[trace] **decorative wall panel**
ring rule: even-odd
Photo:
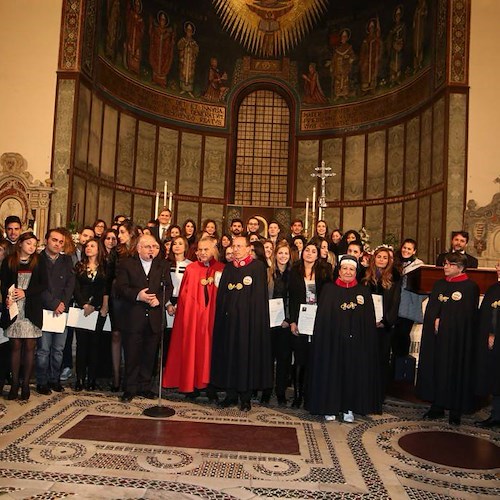
[[[386,205],[386,210],[385,231],[385,235],[384,242],[396,245],[401,241],[402,219],[402,203],[392,203]]]
[[[343,180],[342,177],[343,174],[342,169],[342,152],[343,142],[341,138],[336,138],[332,139],[327,139],[322,141],[322,155],[321,160],[325,161],[327,167],[331,167],[331,172],[337,174],[333,177],[329,178],[326,184],[326,198],[330,201],[335,201],[340,199],[341,195],[341,188]]]
[[[430,241],[430,263],[434,264],[438,254],[447,249],[448,243],[447,238],[443,241],[441,240],[442,224],[442,218],[441,216],[443,208],[443,198],[441,192],[436,192],[431,197],[430,227],[429,235]],[[461,225],[459,229],[463,229]]]
[[[178,140],[179,132],[175,130],[161,127],[159,131],[158,160],[157,169],[157,183],[156,190],[161,192],[163,188],[162,182],[166,179],[171,187],[172,185],[171,191],[176,192],[175,186],[177,179]]]
[[[75,166],[82,170],[87,170],[88,147],[89,141],[91,102],[92,98],[91,91],[86,87],[81,84],[79,88],[78,111],[76,130],[75,159]]]
[[[404,222],[402,238],[401,243],[404,238],[410,238],[417,240],[418,216],[418,204],[417,200],[409,200],[404,203],[404,217],[403,222]]]
[[[88,172],[92,175],[98,175],[100,163],[101,141],[102,120],[103,106],[102,100],[95,96],[94,95],[92,102],[89,142],[88,161]]]
[[[343,209],[343,220],[342,227],[344,232],[350,229],[354,229],[358,231],[363,225],[363,211],[362,207],[349,207]],[[379,220],[377,225],[380,226],[382,220]]]
[[[368,145],[367,166],[367,171],[366,194],[367,199],[374,199],[383,198],[385,187],[385,169],[386,147],[386,132],[383,130],[368,134]]]
[[[179,201],[177,211],[174,215],[175,219],[177,223],[182,224],[188,217],[196,221],[198,220],[199,207],[198,203],[191,202]]]
[[[113,189],[106,187],[101,186],[99,190],[99,194],[98,217],[108,221],[112,221],[114,216],[119,212],[114,213],[113,196],[114,196]]]
[[[308,196],[312,203],[312,194],[313,186],[317,184],[315,180],[311,175],[320,162],[319,157],[319,141],[315,140],[303,140],[298,143],[297,176],[296,193],[295,200],[304,204]]]
[[[153,185],[155,170],[155,154],[156,132],[156,126],[146,122],[140,121],[139,124],[137,148],[135,179],[135,185],[145,189],[153,189]],[[163,194],[163,189],[160,190]]]
[[[207,137],[205,143],[204,171],[203,188],[203,196],[209,197],[224,198],[226,163],[226,157],[227,141],[225,138],[213,137]],[[222,212],[217,206],[216,210],[219,214],[219,219]]]
[[[418,236],[417,240],[419,247],[419,256],[424,262],[435,263],[431,261],[435,258],[433,246],[430,243],[430,234],[429,230],[430,222],[430,197],[426,196],[419,199],[419,215]]]
[[[406,133],[405,180],[405,194],[415,192],[418,190],[419,179],[420,151],[420,117],[418,116],[407,122]]]
[[[202,136],[198,134],[183,133],[181,140],[179,179],[179,192],[186,195],[198,196],[200,192],[201,150]]]
[[[443,181],[444,151],[445,125],[446,113],[444,96],[434,104],[433,123],[432,172],[432,184],[437,184]]]
[[[132,213],[132,196],[130,193],[122,191],[115,191],[115,198],[114,215],[121,214],[125,215],[130,217]]]
[[[135,222],[139,225],[144,226],[154,215],[153,213],[154,209],[153,198],[151,197],[135,194],[134,197],[134,206],[133,217]]]
[[[428,108],[422,115],[420,154],[420,189],[424,189],[430,186],[431,180],[431,170],[432,160],[431,156],[432,130],[432,109]]]
[[[101,159],[101,169],[100,174],[102,178],[109,180],[114,180],[115,170],[116,148],[116,138],[118,127],[118,112],[113,108],[107,105],[106,104],[104,111],[103,135]]]
[[[133,185],[134,166],[136,138],[136,120],[131,116],[122,113],[120,117],[120,121],[117,166],[117,182],[123,185]],[[131,211],[129,207],[127,211]]]
[[[401,195],[403,193],[404,177],[404,125],[400,124],[389,129],[388,144],[387,182],[387,186],[386,195],[389,197]]]
[[[374,205],[366,207],[364,227],[366,228],[370,236],[370,246],[374,248],[379,245],[383,242],[383,237],[384,233],[383,229],[383,223],[385,215],[383,205]]]
[[[97,193],[98,189],[98,185],[87,181],[86,185],[85,196],[85,204],[80,206],[83,210],[83,220],[94,221],[98,217],[97,208],[98,208],[97,201],[98,200]]]
[[[364,196],[364,181],[365,147],[365,140],[364,135],[359,135],[357,136],[350,136],[346,138],[345,166],[344,177],[344,199],[349,200],[362,200]]]

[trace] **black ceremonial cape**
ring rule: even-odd
[[[416,395],[420,398],[443,408],[466,413],[474,410],[475,366],[476,349],[478,332],[477,313],[479,290],[476,283],[468,279],[464,281],[449,281],[442,279],[435,283],[425,312],[417,376]],[[435,335],[434,328],[435,318],[440,318],[439,332]]]
[[[211,384],[223,389],[232,389],[241,392],[272,387],[272,373],[271,348],[269,330],[269,307],[266,269],[262,261],[254,260],[242,267],[236,267],[231,263],[224,268],[219,286],[213,334],[211,371]]]
[[[488,394],[500,395],[500,283],[496,283],[489,288],[486,293],[482,302],[480,310],[480,331],[477,355],[478,366],[477,389],[476,393],[481,396],[490,395]],[[495,335],[495,342],[492,350],[488,349],[488,338],[491,333]]]
[[[324,286],[318,307],[312,342],[312,353],[310,367],[308,409],[313,414],[330,415],[350,410],[359,414],[380,413],[382,408],[380,385],[380,372],[378,362],[377,330],[375,324],[375,316],[372,298],[368,287],[356,284],[350,288],[345,288],[336,284],[329,283]]]

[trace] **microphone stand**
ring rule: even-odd
[[[166,298],[166,286],[164,273],[163,271],[161,279],[162,299],[160,306],[162,310],[161,329],[160,346],[158,358],[159,369],[158,372],[159,379],[158,386],[158,398],[156,406],[149,407],[143,410],[143,415],[156,418],[165,418],[173,416],[176,412],[173,408],[162,405],[162,388],[163,358],[164,341],[166,322],[166,312],[165,308]]]

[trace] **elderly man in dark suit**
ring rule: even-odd
[[[168,262],[159,256],[160,247],[156,239],[149,235],[142,235],[139,240],[137,246],[137,255],[123,259],[119,264],[117,271],[116,288],[119,295],[128,304],[125,309],[124,327],[122,332],[125,358],[125,386],[121,401],[129,402],[137,395],[152,399],[157,396],[151,390],[151,382],[159,340],[162,333],[163,317],[165,313],[165,302],[169,300],[173,289],[170,275]]]

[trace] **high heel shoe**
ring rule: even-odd
[[[296,397],[298,398],[294,398],[291,405],[292,408],[300,408],[302,405],[302,397]]]
[[[97,388],[97,384],[95,378],[88,383],[88,388],[86,388],[90,391],[95,391]]]
[[[29,386],[23,386],[21,390],[21,393],[20,400],[25,401],[29,400],[30,396],[30,390]]]
[[[83,381],[81,379],[77,379],[76,383],[75,381],[74,390],[75,392],[79,392],[83,390],[84,384],[83,386]]]
[[[11,386],[10,390],[7,396],[7,400],[16,400],[18,397],[19,385],[15,384],[17,385],[11,385]]]

